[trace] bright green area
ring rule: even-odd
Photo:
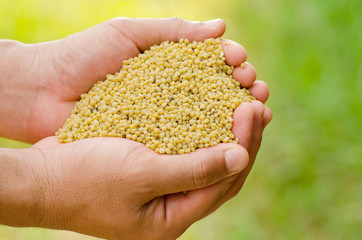
[[[116,16],[143,17],[162,17],[177,16],[195,20],[223,18],[227,21],[227,31],[225,36],[243,44],[248,50],[249,60],[258,70],[259,78],[267,82],[272,93],[268,104],[274,111],[274,120],[265,133],[263,145],[255,166],[244,188],[238,196],[209,217],[193,225],[180,239],[195,240],[291,239],[362,239],[362,85],[362,1],[356,0],[297,0],[293,1],[273,0],[238,0],[178,1],[144,0],[140,1],[98,0],[68,0],[58,1],[36,0],[0,0],[0,38],[14,39],[26,42],[37,42],[58,39]],[[91,239],[77,234],[49,230],[0,228],[0,239],[18,240],[23,239]],[[0,138],[0,147],[26,147]]]

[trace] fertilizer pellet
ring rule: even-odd
[[[80,101],[76,103],[71,115],[67,120],[62,128],[56,133],[59,142],[66,143],[90,137],[120,137],[140,142],[160,154],[180,154],[192,152],[199,148],[213,146],[222,142],[238,142],[231,131],[233,122],[233,111],[241,102],[254,100],[248,89],[240,88],[240,83],[232,78],[233,67],[226,64],[220,39],[207,39],[203,42],[190,42],[186,39],[182,39],[177,43],[167,41],[152,47],[136,57],[123,61],[122,69],[114,75],[107,75],[106,81],[98,81],[87,94],[82,94]]]

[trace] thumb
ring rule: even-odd
[[[239,145],[230,143],[228,144],[220,144],[213,147],[200,149],[190,154],[176,155],[162,155],[157,161],[157,169],[163,170],[152,180],[153,184],[157,186],[157,196],[174,193],[193,190],[202,188],[209,186],[241,171],[246,168],[249,159],[247,151]]]
[[[192,41],[202,41],[208,38],[214,38],[222,36],[225,30],[225,23],[222,19],[217,19],[205,22],[188,21],[177,17],[162,19],[142,18],[116,18],[107,22],[117,29],[128,38],[142,51],[149,49],[152,45],[159,44],[162,42],[167,40],[172,41],[178,41],[182,38],[186,38]]]
[[[79,98],[79,92],[83,93],[89,91],[91,85],[96,82],[104,79],[107,74],[117,72],[122,66],[122,62],[127,59],[137,56],[139,53],[148,49],[155,44],[159,44],[165,41],[177,41],[181,38],[186,38],[192,41],[196,40],[201,41],[207,38],[214,38],[219,37],[225,32],[225,25],[224,21],[220,19],[207,22],[194,22],[185,20],[178,18],[156,19],[138,18],[115,18],[78,33],[69,36],[59,41],[51,42],[52,49],[52,53],[51,57],[54,61],[54,68],[62,77],[66,83],[74,89],[78,90],[75,94],[64,97],[76,100]]]

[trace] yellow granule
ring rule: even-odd
[[[220,39],[208,39],[203,42],[191,42],[182,39],[177,43],[167,41],[153,47],[136,57],[124,61],[122,69],[114,75],[107,75],[106,81],[98,81],[87,94],[82,94],[80,101],[76,103],[71,115],[67,120],[64,125],[56,134],[60,142],[68,142],[93,137],[121,137],[140,142],[159,153],[164,154],[180,154],[192,152],[199,148],[213,146],[222,142],[238,142],[231,131],[233,122],[233,111],[241,102],[254,100],[248,89],[240,88],[240,84],[231,77],[233,67],[226,64]]]

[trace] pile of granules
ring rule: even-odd
[[[191,42],[182,39],[177,43],[167,41],[153,47],[136,57],[124,61],[121,70],[114,75],[107,75],[107,80],[97,82],[87,94],[82,94],[80,101],[76,103],[71,115],[57,134],[59,142],[68,142],[93,137],[120,137],[140,142],[158,153],[165,154],[180,154],[192,152],[199,148],[213,146],[222,142],[226,143],[238,141],[231,131],[233,123],[233,111],[241,102],[254,100],[248,89],[240,88],[240,84],[231,77],[233,67],[226,64],[220,39],[208,39],[203,42]]]

